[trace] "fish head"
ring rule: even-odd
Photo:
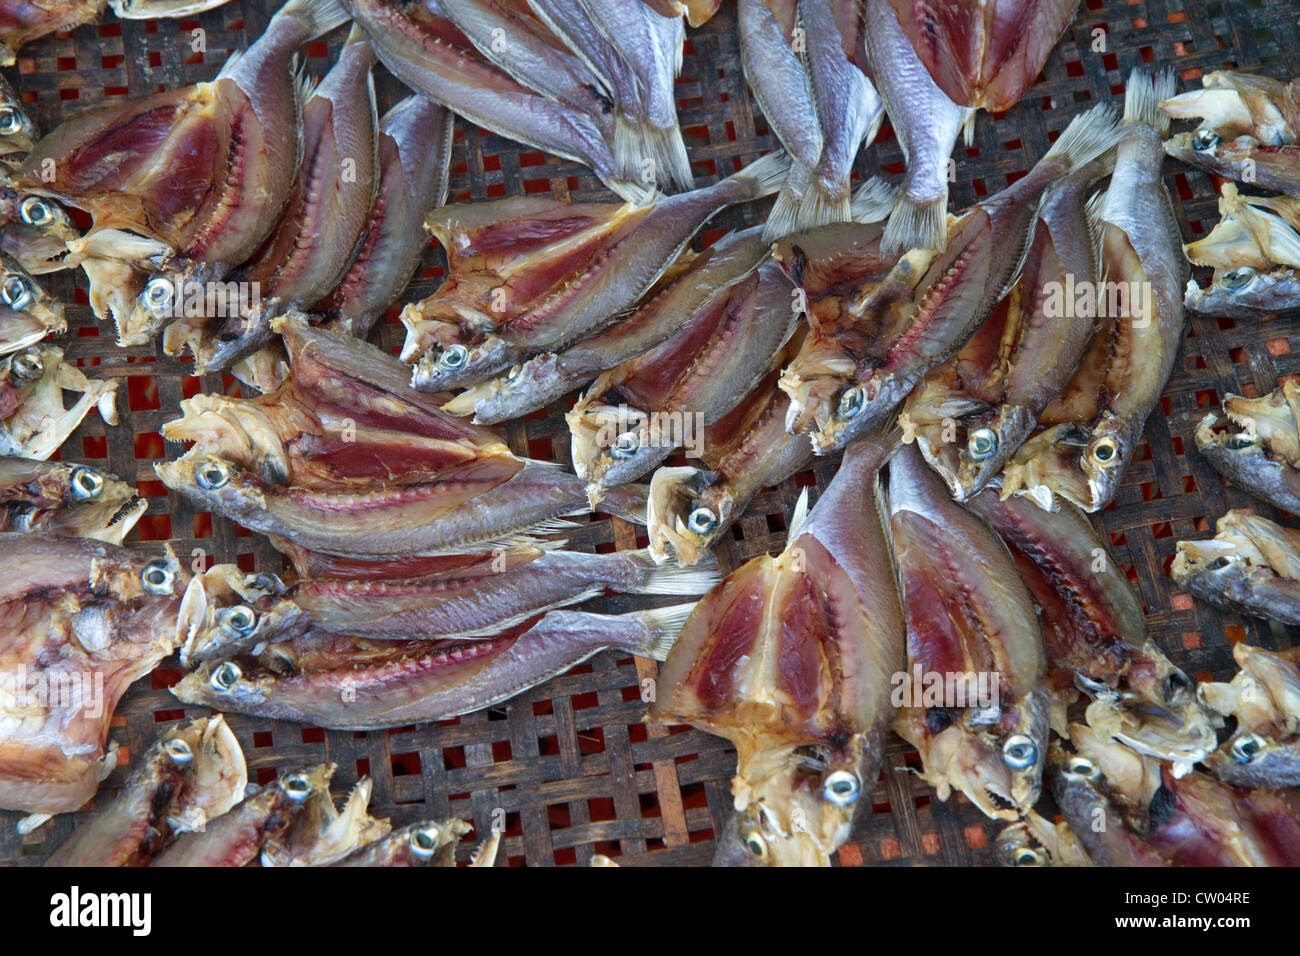
[[[432,345],[415,361],[411,381],[412,386],[422,391],[435,392],[450,388],[475,384],[510,368],[519,356],[518,350],[503,338],[489,333],[476,342],[454,342]]]
[[[514,365],[505,373],[470,387],[444,406],[443,410],[455,415],[473,415],[476,424],[494,424],[517,418],[537,408],[556,392],[557,388],[569,389],[562,379],[557,354],[547,353]]]
[[[163,437],[172,441],[191,442],[227,461],[250,471],[256,471],[269,484],[284,484],[288,482],[290,469],[287,452],[281,431],[268,406],[219,394],[199,394],[181,402],[182,417],[164,424],[162,430]]]
[[[999,858],[1004,865],[1022,867],[1053,866],[1088,866],[1092,863],[1067,823],[1054,825],[1030,809],[1022,819],[1006,827],[999,835],[996,842]]]
[[[186,590],[177,619],[182,665],[212,660],[257,648],[257,646],[302,633],[306,627],[306,616],[292,601],[275,599],[272,595],[283,592],[283,585],[273,575],[246,575],[233,565],[218,565],[192,578]]]
[[[1300,384],[1293,380],[1285,380],[1278,389],[1257,399],[1229,394],[1224,398],[1223,409],[1229,420],[1241,428],[1243,436],[1256,436],[1267,449],[1283,457],[1289,462],[1300,462]]]
[[[667,561],[672,553],[681,567],[694,566],[707,554],[733,520],[735,508],[731,493],[725,486],[711,486],[712,475],[702,470],[690,467],[657,468],[652,478],[647,513],[647,528],[651,553],[657,561]]]
[[[1289,736],[1300,733],[1300,672],[1294,655],[1270,651],[1243,643],[1233,645],[1234,657],[1240,670],[1229,683],[1204,682],[1198,685],[1198,696],[1209,709],[1221,715],[1235,717],[1239,728],[1279,737]]]
[[[1092,499],[1091,489],[1080,464],[1081,454],[1087,449],[1092,437],[1090,431],[1071,421],[1048,428],[1024,442],[1003,467],[1001,497],[1005,500],[1014,494],[1028,496],[1046,511],[1057,511],[1057,495],[1085,508],[1090,506]]]
[[[1296,134],[1277,102],[1296,99],[1294,87],[1268,77],[1228,71],[1213,71],[1202,78],[1202,88],[1174,96],[1159,103],[1159,108],[1173,119],[1201,119],[1197,133],[1206,130],[1227,138],[1250,135],[1269,145],[1279,146],[1294,142]]]
[[[18,262],[0,251],[0,304],[8,309],[28,315],[50,332],[64,332],[67,326],[62,303],[48,294]]]
[[[147,508],[147,501],[137,495],[136,489],[116,477],[85,465],[75,465],[66,469],[66,489],[62,497],[64,506],[56,512],[45,527],[58,533],[104,541],[111,544],[120,545]]]
[[[246,514],[253,515],[265,506],[265,497],[257,486],[259,483],[255,477],[228,461],[195,448],[174,461],[160,461],[155,463],[155,472],[168,487],[183,494],[215,512],[239,519]]]
[[[1133,456],[1133,443],[1119,418],[1107,411],[1092,429],[1087,442],[1078,457],[1078,467],[1083,473],[1087,490],[1085,497],[1075,498],[1078,493],[1072,483],[1070,493],[1062,492],[1086,511],[1095,511],[1113,499],[1127,464]]]
[[[247,768],[242,750],[233,732],[221,714],[200,718],[175,726],[164,734],[157,746],[170,760],[185,767],[185,780],[170,823],[174,832],[200,830],[207,822],[225,813],[243,799],[248,783]]]
[[[665,439],[657,433],[656,419],[640,410],[627,407],[592,404],[582,401],[565,415],[571,432],[571,455],[575,473],[593,489],[607,488],[626,483],[642,475],[662,457],[662,443]]]
[[[165,244],[116,229],[94,230],[68,243],[67,265],[81,267],[89,280],[89,301],[97,318],[115,322],[119,345],[124,347],[148,344],[172,316],[140,308],[140,298],[172,250]]]
[[[259,707],[267,702],[274,679],[251,673],[246,675],[243,667],[234,660],[215,660],[203,663],[171,688],[174,695],[183,702],[208,706],[216,710],[239,712],[242,708]]]
[[[957,500],[964,500],[977,494],[996,477],[1009,457],[1036,425],[1036,416],[1025,406],[1002,405],[990,415],[983,416],[978,420],[959,424],[958,441],[954,447],[956,462],[955,469],[945,460],[945,467],[953,472],[951,478],[936,464],[936,470],[947,480]]]
[[[22,108],[21,104],[16,98],[12,99],[6,94],[0,97],[0,156],[12,153],[26,153],[34,146],[38,137],[35,125]]]
[[[1203,760],[1204,766],[1219,779],[1231,785],[1249,788],[1260,787],[1293,786],[1300,775],[1300,753],[1294,740],[1280,741],[1266,735],[1243,729],[1239,730]]]
[[[1225,422],[1218,412],[1211,412],[1202,419],[1195,432],[1195,442],[1200,453],[1210,460],[1216,469],[1227,476],[1236,484],[1246,487],[1271,484],[1267,477],[1279,467],[1279,463],[1268,453],[1260,436],[1249,428],[1217,428]]]
[[[1134,659],[1125,675],[1120,691],[1092,686],[1086,681],[1080,683],[1083,689],[1094,696],[1086,710],[1087,724],[1102,737],[1118,741],[1133,751],[1173,762],[1181,774],[1218,746],[1212,718],[1197,699],[1194,683],[1150,643]]]
[[[856,372],[856,362],[842,347],[809,334],[797,355],[782,372],[777,386],[789,396],[790,405],[787,415],[787,430],[794,434],[821,430],[827,427],[836,413],[840,395],[853,380]]]

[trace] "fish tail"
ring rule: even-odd
[[[644,159],[651,159],[657,179],[666,184],[672,184],[685,191],[693,188],[694,178],[680,128],[675,122],[671,127],[659,128],[648,126],[643,129],[644,145]]]
[[[313,39],[329,32],[352,19],[351,15],[345,10],[340,0],[290,0],[276,13],[276,18],[292,16],[303,21],[305,28],[310,31],[307,39]]]
[[[650,486],[646,484],[625,484],[602,489],[599,497],[600,511],[610,514],[641,526],[646,526]]]
[[[617,176],[633,182],[641,177],[643,157],[647,155],[643,126],[634,122],[620,112],[615,117],[613,141],[614,168]]]
[[[627,616],[633,618],[643,626],[643,632],[636,642],[635,652],[639,655],[661,662],[666,660],[680,633],[695,607],[696,601],[687,604],[673,605],[640,612],[633,612]]]
[[[944,195],[934,199],[918,201],[901,194],[891,213],[883,233],[881,245],[882,252],[887,255],[900,255],[914,249],[943,249],[947,242],[946,214],[947,194],[945,189]]]
[[[1154,128],[1162,137],[1167,136],[1172,118],[1159,109],[1159,104],[1173,97],[1176,86],[1176,76],[1171,69],[1163,69],[1153,77],[1136,68],[1130,73],[1126,87],[1123,121],[1125,125],[1139,124]]]
[[[800,198],[787,184],[779,191],[773,206],[766,219],[762,237],[765,242],[773,242],[798,230]]]
[[[879,178],[873,177],[864,182],[853,194],[850,201],[850,212],[852,220],[861,223],[871,223],[884,221],[898,200],[899,192],[898,188]]]
[[[744,201],[765,197],[779,191],[785,183],[792,162],[784,150],[778,150],[751,163],[728,178],[728,180],[742,186],[745,192]]]
[[[1119,138],[1121,131],[1114,110],[1107,104],[1100,104],[1073,119],[1040,162],[1045,163],[1056,162],[1064,166],[1064,171],[1068,173],[1084,166],[1111,148]],[[1151,109],[1155,108],[1153,99]]]
[[[848,221],[852,216],[850,196],[846,193],[839,197],[834,197],[818,184],[814,183],[812,187],[804,193],[799,205],[797,220],[799,230],[805,230],[832,223]]]
[[[976,110],[969,110],[962,125],[963,142],[968,149],[974,145],[975,123],[977,112]]]
[[[642,583],[633,588],[629,593],[644,594],[693,595],[708,593],[721,579],[716,558],[711,552],[705,555],[697,565],[685,568],[674,565],[662,565],[656,562],[649,548],[627,553],[629,557],[645,571]]]

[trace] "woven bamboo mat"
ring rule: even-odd
[[[338,790],[367,773],[375,780],[372,812],[400,824],[452,815],[472,821],[477,831],[461,848],[460,859],[496,822],[505,828],[499,864],[585,864],[601,852],[626,865],[706,864],[727,806],[735,756],[724,741],[691,729],[649,730],[640,723],[642,681],[655,675],[655,665],[607,652],[501,707],[432,725],[372,733],[326,732],[283,722],[231,717],[255,780],[325,759],[336,761]],[[1232,673],[1230,643],[1246,640],[1270,647],[1289,646],[1297,635],[1277,625],[1221,614],[1179,592],[1166,577],[1177,539],[1212,533],[1214,519],[1232,506],[1272,510],[1227,487],[1194,451],[1194,425],[1225,392],[1263,394],[1300,369],[1300,313],[1257,321],[1191,317],[1180,361],[1113,507],[1098,516],[1147,606],[1151,631],[1169,656],[1201,680]],[[1181,88],[1198,87],[1201,72],[1236,67],[1285,79],[1300,75],[1300,12],[1293,0],[1239,2],[1088,0],[1026,98],[1007,114],[979,116],[975,146],[957,149],[956,208],[1001,189],[1029,167],[1072,116],[1100,100],[1118,96],[1131,68],[1176,64]],[[79,275],[46,277],[71,308],[67,352],[93,376],[123,379],[119,427],[88,420],[61,450],[138,483],[150,506],[133,538],[154,549],[169,539],[182,560],[236,561],[245,569],[280,567],[280,558],[262,538],[195,510],[154,478],[153,461],[180,453],[156,434],[183,396],[237,388],[227,376],[192,377],[190,362],[165,358],[152,347],[118,349],[111,330],[94,323]],[[229,54],[260,36],[278,0],[244,0],[189,21],[104,23],[29,45],[10,74],[45,131],[77,110],[115,96],[159,90],[211,79]],[[960,796],[941,804],[926,785],[897,768],[919,761],[896,737],[884,771],[850,843],[839,852],[841,865],[967,865],[991,863],[995,826]],[[699,31],[690,31],[678,92],[680,117],[699,186],[708,184],[777,145],[742,82],[732,3]],[[452,199],[462,201],[546,191],[579,199],[610,198],[590,173],[458,122]],[[112,737],[123,744],[122,762],[94,802],[99,807],[125,778],[128,757],[155,736],[157,723],[206,712],[180,706],[165,688],[181,676],[174,658],[130,690],[113,719]],[[822,461],[814,470],[758,495],[718,554],[725,570],[783,544],[787,518],[802,485],[826,486],[836,466]],[[1210,178],[1169,160],[1164,171],[1186,239],[1203,235],[1218,217]],[[514,451],[568,464],[565,401],[503,428]],[[27,837],[16,835],[17,814],[0,813],[0,863],[35,865],[67,836],[82,814],[63,815]],[[589,550],[639,547],[646,542],[634,526],[602,517],[571,536],[572,547]],[[897,177],[904,169],[889,125],[859,160],[859,173]],[[403,301],[425,296],[437,286],[446,261],[432,247]],[[345,30],[305,48],[305,67],[316,76],[328,70]],[[757,221],[761,206],[726,211],[710,224],[700,241]],[[405,93],[383,70],[378,84],[381,111]],[[598,609],[619,612],[636,606],[633,598],[605,598]],[[400,342],[400,327],[391,324],[379,333],[391,349]]]

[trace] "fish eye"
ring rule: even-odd
[[[758,830],[751,830],[741,837],[741,842],[750,853],[757,859],[763,859],[767,857],[768,853],[768,846],[766,841]]]
[[[1231,752],[1234,760],[1240,764],[1248,764],[1254,761],[1265,747],[1265,740],[1258,735],[1251,733],[1234,740],[1231,746]]]
[[[967,452],[970,458],[976,461],[986,460],[996,453],[998,446],[997,434],[991,428],[981,428],[972,431],[968,437],[967,446]]]
[[[436,850],[439,842],[440,832],[437,826],[432,824],[428,824],[415,828],[412,832],[410,840],[410,849],[413,854],[422,859],[429,859]]]
[[[97,471],[85,466],[78,466],[73,471],[70,478],[73,496],[79,499],[89,499],[97,497],[101,494],[105,484],[104,478]]]
[[[239,605],[227,609],[221,615],[219,625],[222,631],[230,635],[243,637],[252,633],[257,626],[258,616],[254,610],[246,605]]]
[[[16,377],[23,381],[34,381],[40,378],[44,373],[43,359],[39,350],[33,347],[27,349],[15,356],[11,363],[11,370]]]
[[[1083,756],[1075,756],[1070,758],[1066,765],[1065,772],[1067,776],[1091,780],[1099,779],[1100,771],[1094,763]]]
[[[1207,128],[1200,128],[1193,135],[1193,146],[1196,151],[1204,151],[1214,149],[1220,142],[1220,137],[1213,129]]]
[[[618,436],[610,450],[611,455],[616,459],[625,460],[633,458],[640,449],[640,439],[634,432],[627,432]]]
[[[1246,266],[1241,266],[1225,272],[1219,279],[1219,284],[1225,289],[1232,291],[1238,291],[1250,284],[1256,274],[1253,268]]]
[[[838,417],[845,420],[853,418],[860,413],[864,405],[865,397],[863,390],[860,386],[855,386],[842,393],[837,410]]]
[[[313,789],[309,777],[304,773],[294,773],[283,778],[282,786],[287,796],[295,802],[300,802],[306,799]]]
[[[1002,749],[1004,763],[1012,769],[1021,770],[1034,766],[1038,762],[1039,750],[1037,745],[1029,736],[1022,734],[1016,734],[1007,738]]]
[[[10,136],[19,133],[23,127],[23,115],[13,106],[0,106],[0,135]]]
[[[525,366],[521,363],[511,367],[505,377],[505,384],[512,385],[519,381],[522,375]]]
[[[54,207],[42,197],[32,195],[25,197],[20,204],[19,209],[20,218],[26,224],[33,227],[43,227],[52,224],[56,218]]]
[[[861,794],[860,782],[857,775],[849,771],[840,770],[830,774],[824,782],[822,793],[824,798],[829,802],[837,806],[849,806],[857,802]]]
[[[10,308],[16,311],[24,311],[32,304],[36,297],[34,284],[27,277],[12,273],[5,276],[0,285],[0,301]]]
[[[456,344],[444,349],[438,357],[437,364],[444,369],[453,370],[460,369],[466,365],[469,359],[469,351],[464,345]]]
[[[718,527],[719,521],[718,516],[711,509],[704,507],[698,507],[692,510],[687,520],[687,527],[696,534],[705,535],[710,533]]]
[[[199,466],[195,473],[196,480],[200,487],[207,490],[218,490],[230,481],[230,471],[221,461],[211,459]]]
[[[1162,683],[1162,695],[1167,703],[1173,703],[1180,697],[1191,689],[1192,683],[1180,670],[1172,670]]]
[[[1254,447],[1256,443],[1255,437],[1246,433],[1240,433],[1229,436],[1224,446],[1230,450],[1242,450]]]
[[[148,563],[141,573],[141,583],[146,590],[154,594],[162,595],[172,593],[175,577],[175,573],[166,560],[158,559]]]
[[[210,686],[219,692],[229,691],[242,677],[242,670],[234,662],[224,662],[213,670],[210,679]]]
[[[1228,557],[1224,556],[1220,556],[1206,564],[1206,570],[1213,571],[1219,571],[1228,568],[1232,563]]]
[[[1011,855],[1014,866],[1044,866],[1046,862],[1045,854],[1041,851],[1036,849],[1026,847],[1014,850]]]
[[[174,738],[164,742],[163,748],[173,762],[179,765],[184,765],[190,763],[194,756],[191,748],[183,739]]]
[[[161,315],[166,313],[170,310],[175,292],[172,281],[158,275],[148,281],[143,291],[143,298],[145,306],[150,312],[156,315]]]
[[[1100,464],[1105,465],[1113,461],[1118,451],[1118,447],[1116,441],[1111,438],[1104,438],[1095,443],[1090,452],[1093,459]]]

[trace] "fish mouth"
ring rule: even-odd
[[[1173,763],[1176,776],[1182,776],[1217,747],[1217,737],[1206,714],[1194,702],[1176,710],[1162,705],[1150,705],[1129,695],[1109,694],[1095,697],[1086,709],[1086,723],[1100,735],[1116,740],[1137,753],[1151,756]]]
[[[704,502],[699,499],[709,489],[713,476],[703,470],[691,467],[658,468],[652,478],[647,514],[647,524],[650,553],[656,562],[666,562],[674,554],[680,567],[688,567],[696,565],[719,535],[719,529],[726,525],[730,516],[730,498],[718,495],[718,502]],[[707,509],[714,529],[703,534],[692,526],[702,527],[699,517],[692,523],[692,517],[699,508]]]
[[[121,545],[126,537],[134,528],[147,509],[149,501],[133,493],[109,518],[104,527],[93,532],[89,532],[86,536],[112,544]]]

